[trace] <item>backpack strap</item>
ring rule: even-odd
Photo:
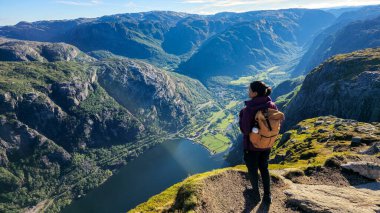
[[[266,122],[270,131],[272,131],[272,129],[271,125],[269,121],[268,112],[268,108],[265,108],[263,112]]]

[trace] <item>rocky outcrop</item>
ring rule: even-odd
[[[372,162],[361,161],[359,162],[349,162],[346,164],[340,165],[345,169],[351,170],[355,172],[356,172],[365,177],[376,180],[380,178],[380,164],[379,164]]]
[[[119,61],[113,61],[100,64],[99,81],[106,91],[128,110],[130,111],[144,123],[148,125],[158,124],[159,126],[173,130],[177,130],[190,122],[191,117],[195,115],[194,109],[199,104],[208,102],[211,98],[210,94],[204,86],[200,82],[181,75],[164,71],[146,63],[133,60],[121,60]]]
[[[380,154],[380,142],[375,142],[371,147],[367,149],[362,151],[361,154],[374,155],[378,154],[379,152]]]
[[[322,185],[291,184],[291,188],[284,191],[287,196],[287,203],[290,205],[295,206],[306,212],[347,212],[354,213],[356,212],[371,213],[380,211],[380,207],[378,206],[380,203],[380,191],[364,189],[359,189],[352,187],[341,187]]]
[[[8,155],[12,156],[16,153],[22,157],[25,158],[35,152],[35,150],[42,149],[46,149],[50,151],[44,156],[50,161],[55,161],[60,164],[64,164],[70,162],[71,156],[66,150],[61,147],[57,146],[54,142],[42,135],[37,131],[28,127],[28,126],[21,122],[11,118],[7,118],[4,116],[0,116],[0,130],[1,150],[5,150],[5,155],[3,159],[7,161],[7,157]]]
[[[25,41],[12,39],[0,38],[0,61],[32,61],[47,62],[62,61],[74,61],[85,62],[94,61],[94,59],[88,56],[75,47],[64,43],[53,43],[43,42]]]
[[[92,83],[86,82],[75,81],[73,82],[58,82],[53,84],[52,87],[52,95],[57,97],[57,101],[59,101],[63,104],[65,108],[68,108],[73,106],[77,106],[88,97],[89,94],[94,90],[91,84]]]
[[[367,122],[380,121],[380,109],[377,104],[380,100],[378,95],[380,91],[379,83],[380,81],[380,72],[378,68],[380,61],[380,49],[367,49],[343,55],[338,55],[328,60],[307,75],[297,95],[290,101],[285,110],[286,118],[285,129],[304,119],[324,115],[332,115],[344,118],[348,118]]]

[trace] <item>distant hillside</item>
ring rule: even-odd
[[[286,80],[282,82],[274,88],[271,97],[275,102],[277,106],[280,110],[283,110],[287,105],[292,98],[296,95],[300,88],[304,79],[304,77],[303,76],[292,79]]]
[[[285,124],[288,128],[295,124],[299,121],[308,118],[324,115],[333,115],[344,118],[348,118],[368,122],[380,120],[380,108],[378,104],[380,100],[378,95],[380,91],[379,83],[380,77],[380,72],[379,68],[380,60],[380,48],[375,49],[367,49],[347,54],[337,55],[329,59],[309,73],[306,77],[299,91],[291,100],[287,106],[285,112],[287,119]]]
[[[55,43],[41,42],[25,41],[12,39],[2,38],[0,36],[0,61],[36,61],[45,62],[64,61],[68,61],[87,62],[94,61],[94,59],[85,54],[75,47],[64,43]]]
[[[298,65],[294,69],[293,74],[294,76],[306,74],[325,60],[336,54],[348,53],[354,51],[366,48],[373,48],[379,46],[379,35],[378,30],[380,11],[380,6],[371,6],[363,7],[354,11],[346,12],[339,16],[333,24],[322,32],[316,37],[306,53],[302,57]]]
[[[245,75],[254,75],[268,68],[288,62],[301,53],[303,44],[322,28],[327,26],[333,19],[332,15],[322,11],[304,10],[280,10],[278,11],[268,11],[258,15],[255,20],[234,25],[207,40],[189,60],[181,64],[179,68],[181,72],[189,75],[198,79],[205,80],[212,76],[230,76],[237,77]]]
[[[63,21],[41,21],[29,23],[21,22],[13,26],[0,27],[0,36],[25,40],[56,42],[64,42],[74,45],[85,52],[105,50],[117,55],[145,60],[157,66],[174,69],[182,62],[188,59],[199,50],[198,54],[186,64],[192,64],[194,60],[196,66],[186,66],[185,74],[191,75],[199,68],[198,59],[204,56],[204,52],[215,47],[214,43],[219,39],[232,39],[230,44],[237,45],[234,51],[228,48],[228,44],[217,45],[217,49],[231,56],[232,64],[227,64],[230,68],[236,67],[237,59],[242,58],[243,65],[235,72],[229,71],[229,74],[238,75],[242,73],[249,73],[253,70],[259,70],[266,66],[282,61],[287,54],[295,54],[299,52],[299,48],[316,33],[331,23],[334,19],[333,15],[319,10],[290,9],[288,10],[257,11],[242,13],[221,13],[207,16],[172,12],[168,11],[159,11],[121,14],[89,19],[79,19]],[[221,67],[227,65],[224,61],[213,61],[218,63],[207,72],[219,72]],[[249,42],[256,38],[261,38],[264,43]],[[203,59],[212,61],[216,55],[212,54]],[[248,66],[252,68],[246,70],[238,70]],[[266,19],[266,24],[260,23]],[[272,36],[276,41],[271,41]],[[252,29],[247,31],[247,27]]]

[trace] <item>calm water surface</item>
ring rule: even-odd
[[[168,141],[158,145],[145,152],[136,159],[131,161],[116,174],[107,180],[104,184],[90,192],[82,198],[72,202],[72,204],[63,210],[64,213],[74,212],[89,212],[93,213],[100,212],[114,213],[121,212],[125,212],[133,208],[137,205],[145,201],[150,197],[160,192],[174,184],[193,174],[207,171],[213,169],[228,166],[228,163],[224,161],[221,154],[211,156],[209,152],[202,146],[186,139],[177,139]]]

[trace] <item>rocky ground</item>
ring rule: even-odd
[[[350,170],[336,167],[332,168],[328,166],[320,167],[320,171],[306,174],[297,170],[272,170],[272,183],[273,202],[270,206],[262,202],[257,203],[251,193],[247,172],[236,170],[228,170],[206,178],[201,183],[203,187],[197,192],[197,196],[200,202],[193,208],[197,212],[380,212],[380,183]],[[363,170],[367,170],[377,174],[377,178],[380,178],[379,160],[374,158],[378,168],[363,167]]]

